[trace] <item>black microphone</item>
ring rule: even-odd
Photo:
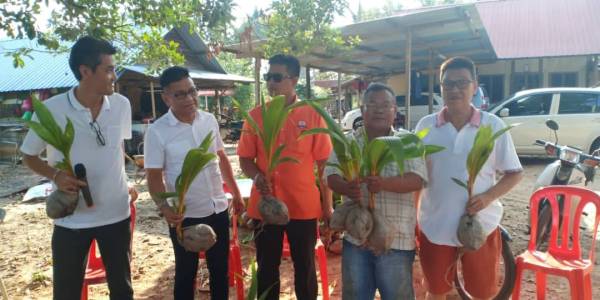
[[[93,206],[93,202],[88,183],[86,177],[86,170],[84,165],[80,163],[79,163],[74,166],[74,168],[75,174],[77,178],[78,179],[82,181],[86,182],[86,186],[82,187],[81,188],[82,193],[87,206],[88,207],[89,207]]]

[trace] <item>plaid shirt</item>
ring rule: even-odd
[[[386,191],[381,191],[375,195],[375,210],[390,221],[394,223],[398,230],[391,247],[392,249],[403,250],[411,250],[415,249],[416,206],[413,197],[413,193],[398,193]],[[424,159],[418,158],[405,161],[404,173],[413,173],[421,177],[425,184],[427,181],[427,171]],[[365,145],[365,138],[364,129],[361,127],[360,129],[347,134],[347,138],[355,139],[358,143],[362,150]],[[380,175],[382,177],[391,177],[399,175],[399,170],[394,162],[385,166]],[[330,175],[336,174],[342,176],[341,172],[337,168],[328,165],[325,169],[324,173],[325,179]],[[361,184],[362,195],[361,200],[363,205],[367,206],[369,194],[365,184]],[[327,162],[334,164],[338,162],[337,158],[333,150]],[[349,235],[345,235],[345,239],[358,246],[358,242]],[[390,136],[406,133],[406,131],[396,131],[391,128]],[[354,201],[345,196],[342,196],[342,201]]]

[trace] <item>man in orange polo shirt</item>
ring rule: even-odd
[[[280,290],[279,269],[281,258],[284,232],[287,233],[294,269],[295,292],[297,299],[317,299],[317,283],[314,256],[314,251],[317,235],[317,220],[321,217],[325,220],[329,219],[332,212],[331,194],[327,188],[322,205],[319,191],[315,183],[314,168],[317,164],[320,177],[332,148],[330,140],[326,135],[320,134],[298,139],[302,131],[326,126],[322,118],[309,106],[302,106],[291,111],[277,139],[278,144],[286,144],[281,157],[290,156],[296,158],[300,163],[283,163],[276,168],[270,185],[266,184],[265,175],[266,165],[264,148],[260,139],[246,122],[243,129],[237,152],[240,159],[240,167],[246,176],[255,179],[248,207],[248,214],[257,223],[261,221],[257,206],[261,196],[271,194],[285,203],[289,209],[290,222],[286,225],[265,225],[255,230],[255,240],[258,268],[258,295],[270,289],[267,299],[278,299]],[[265,78],[270,96],[285,95],[288,106],[298,100],[294,89],[299,79],[300,66],[298,60],[292,56],[279,54],[269,58],[270,68]],[[260,107],[249,112],[253,119],[262,127],[263,123]],[[320,181],[323,188],[327,186]]]

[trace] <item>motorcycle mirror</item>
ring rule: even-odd
[[[547,127],[555,131],[557,131],[559,129],[559,125],[553,120],[547,120],[545,123]]]

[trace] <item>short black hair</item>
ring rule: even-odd
[[[170,67],[163,71],[159,78],[160,84],[163,89],[167,87],[170,83],[176,82],[184,78],[189,78],[190,76],[189,71],[187,68],[179,66],[172,66],[174,67]]]
[[[269,59],[269,64],[271,65],[275,64],[278,65],[282,65],[286,66],[287,71],[290,76],[295,77],[299,77],[300,73],[300,65],[299,61],[296,57],[289,55],[282,54],[278,54],[273,56]]]
[[[389,93],[391,97],[392,102],[395,102],[395,94],[393,90],[387,85],[382,83],[376,82],[372,82],[374,83],[369,84],[363,95],[363,96],[362,104],[365,104],[369,98],[368,98],[371,94],[376,92],[385,91]]]
[[[113,55],[118,51],[112,44],[105,40],[95,38],[91,36],[83,36],[77,40],[71,49],[69,60],[69,65],[76,79],[80,81],[82,78],[79,68],[82,65],[89,66],[94,72],[97,66],[101,64],[101,55]]]
[[[467,69],[471,75],[473,80],[477,80],[477,75],[475,63],[469,58],[461,56],[456,56],[458,57],[453,57],[448,59],[441,64],[440,69],[440,82],[444,74],[447,70],[452,69],[454,70],[459,69]]]

